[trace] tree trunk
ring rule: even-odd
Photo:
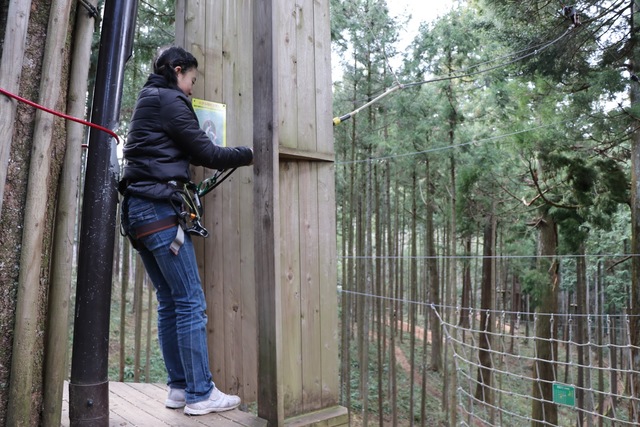
[[[410,248],[411,252],[410,271],[410,288],[409,301],[417,301],[417,242],[417,179],[415,170],[412,175],[412,189],[411,234]],[[410,303],[409,308],[410,347],[409,394],[409,413],[414,414],[414,373],[416,357],[415,358],[416,332],[416,309],[417,307],[415,303]],[[410,426],[414,425],[414,417],[410,417]]]
[[[640,389],[640,344],[640,257],[634,256],[630,258],[632,265],[631,278],[630,325],[631,347],[631,368],[633,373],[630,379],[634,393],[630,402],[631,421],[640,425],[640,406],[637,400]],[[640,129],[637,125],[637,118],[632,125],[631,148],[631,236],[632,234],[630,253],[636,254],[640,252]],[[636,42],[633,46],[630,62],[630,70],[636,74],[640,74],[640,45]],[[630,105],[636,105],[640,100],[640,83],[631,81],[629,85],[630,89]],[[632,33],[630,36],[633,41],[637,38],[635,25],[637,14],[640,10],[638,3],[630,0],[632,15],[631,29]]]
[[[598,262],[596,283],[598,287],[597,297],[600,302],[599,309],[596,314],[597,324],[596,323],[597,333],[597,339],[598,373],[597,371],[598,379],[598,405],[600,417],[598,419],[599,426],[603,427],[604,418],[601,416],[604,415],[604,389],[604,373],[603,330],[604,312],[602,303],[603,301],[603,274],[602,261]]]
[[[457,201],[456,166],[456,158],[452,149],[450,157],[450,190],[451,194],[450,201],[450,217],[451,225],[448,242],[449,246],[449,276],[447,282],[446,303],[447,307],[446,314],[448,323],[454,317],[453,308],[457,303],[457,247],[456,243],[457,233],[456,207]],[[447,365],[447,373],[445,373],[445,379],[447,390],[447,406],[449,409],[449,422],[454,426],[457,422],[456,402],[457,398],[456,389],[457,377],[454,359],[446,357],[447,348],[445,348],[445,362]],[[451,108],[448,120],[449,127],[448,131],[449,143],[453,147],[455,143],[455,134],[460,118],[456,109],[457,105],[452,84],[450,83],[447,87],[446,92]],[[452,60],[452,56],[453,52],[450,48],[447,52],[449,69],[453,71]]]
[[[584,372],[586,333],[586,323],[585,308],[587,307],[586,288],[586,261],[584,257],[578,257],[576,261],[576,327],[575,338],[577,346],[577,365],[576,402],[576,407],[580,409],[577,413],[577,425],[582,426],[584,421],[585,397],[584,389],[585,383],[585,372]],[[580,247],[582,253],[584,253],[584,246],[583,243]]]
[[[375,227],[375,289],[374,294],[380,296],[375,303],[376,329],[377,371],[378,409],[379,414],[383,413],[384,390],[383,383],[383,373],[385,344],[383,338],[383,332],[385,328],[383,309],[383,301],[382,269],[383,259],[382,226],[383,216],[381,210],[380,198],[381,192],[378,173],[378,165],[374,166],[373,182],[374,190],[374,215],[376,219],[374,227]],[[379,416],[380,427],[383,427],[383,417]]]
[[[463,262],[462,289],[459,325],[464,328],[470,328],[470,323],[469,318],[471,303],[471,249],[471,234],[464,237],[465,259]]]
[[[142,323],[143,311],[143,297],[145,285],[145,278],[146,274],[144,269],[140,268],[142,265],[142,260],[139,253],[136,258],[136,271],[134,289],[134,297],[132,307],[133,312],[134,310],[134,373],[133,382],[140,382],[140,371]]]
[[[481,366],[478,368],[477,381],[477,387],[475,393],[475,398],[490,405],[494,404],[491,390],[492,384],[492,378],[491,337],[495,320],[491,315],[493,307],[494,270],[495,236],[494,218],[491,213],[487,218],[484,228],[484,238],[483,261],[481,295],[481,313],[480,324],[479,351],[478,358]]]
[[[123,240],[123,257],[120,288],[120,316],[119,339],[120,346],[119,353],[119,373],[118,380],[123,383],[125,376],[125,372],[126,356],[125,352],[126,342],[126,317],[127,293],[129,286],[129,280],[131,260],[131,246],[128,240]],[[134,264],[134,268],[142,269],[141,265],[135,266]]]
[[[430,285],[431,301],[436,308],[431,310],[431,362],[430,369],[438,373],[442,367],[442,348],[441,325],[435,310],[440,310],[440,284],[438,268],[438,261],[436,258],[435,239],[434,220],[434,193],[429,166],[429,161],[427,158],[426,167],[427,185],[426,222],[427,256],[428,280]]]
[[[611,323],[609,327],[611,347],[610,345],[610,362],[611,363],[610,370],[610,392],[613,396],[618,394],[618,349],[617,324],[617,316],[613,315],[611,318]],[[611,409],[614,414],[617,409],[617,399],[611,399]]]
[[[394,215],[395,222],[392,226],[391,213],[392,209],[390,193],[391,185],[391,171],[389,165],[386,176],[387,184],[387,220],[389,227],[387,246],[387,251],[390,257],[389,264],[389,280],[388,293],[392,299],[396,297],[395,291],[397,282],[396,277],[397,267],[395,258],[398,253],[397,247],[398,237],[398,214]],[[389,345],[389,385],[391,400],[391,404],[393,408],[397,408],[397,380],[395,350],[396,341],[397,319],[396,315],[397,311],[397,307],[395,302],[390,302],[389,307],[390,330]],[[393,411],[392,420],[392,425],[397,425],[397,411]],[[396,197],[396,208],[400,205],[399,201]]]
[[[7,23],[6,29],[3,34],[2,53],[0,64],[0,87],[10,92],[19,93],[22,76],[22,69],[24,64],[25,50],[30,14],[32,7],[32,0],[14,0],[9,2],[7,14],[2,20]],[[14,132],[17,102],[3,95],[0,99],[0,209],[2,212],[5,187],[8,170],[8,165]],[[48,19],[44,16],[40,21]],[[41,27],[45,22],[39,22]]]
[[[535,349],[536,360],[533,365],[532,416],[532,427],[539,427],[558,424],[557,404],[553,403],[552,385],[555,378],[555,357],[557,353],[557,325],[552,320],[552,315],[557,312],[557,298],[559,283],[559,266],[556,258],[557,242],[557,226],[552,217],[544,211],[538,225],[540,237],[539,242],[539,270],[548,276],[548,280],[539,288],[539,304],[537,308],[536,324]]]

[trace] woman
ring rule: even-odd
[[[165,403],[168,408],[184,408],[185,414],[198,415],[235,409],[240,403],[240,397],[226,394],[217,389],[212,381],[207,350],[205,300],[198,272],[194,249],[189,233],[183,233],[176,208],[183,201],[179,192],[184,191],[184,184],[190,181],[189,165],[200,165],[213,169],[224,169],[250,165],[253,160],[253,151],[247,147],[230,148],[215,145],[200,127],[189,97],[197,78],[197,59],[180,47],[171,47],[162,52],[154,63],[154,69],[140,93],[134,110],[124,151],[126,163],[119,189],[123,195],[122,218],[123,229],[139,252],[149,276],[155,288],[158,302],[158,329],[159,341],[168,375],[169,394]]]

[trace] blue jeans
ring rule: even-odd
[[[176,256],[168,249],[176,236],[178,225],[165,230],[153,233],[138,240],[138,250],[148,274],[155,288],[158,304],[158,330],[159,342],[168,375],[168,385],[172,388],[185,389],[187,403],[194,403],[208,399],[214,386],[209,366],[206,325],[207,321],[206,304],[198,271],[194,248],[189,234],[185,232],[184,243]],[[170,202],[126,195],[123,202],[123,225],[126,231],[176,214]]]

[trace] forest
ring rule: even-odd
[[[638,0],[581,0],[569,5],[553,0],[452,0],[447,12],[421,25],[411,42],[403,45],[410,13],[392,16],[386,0],[331,0],[337,241],[341,405],[349,408],[351,425],[431,426],[435,425],[628,426],[640,424],[640,125],[640,46],[638,42]],[[45,326],[58,311],[47,308],[56,283],[72,281],[72,271],[57,271],[58,264],[76,267],[73,254],[54,244],[65,229],[77,245],[78,194],[68,190],[74,200],[57,200],[62,188],[81,188],[84,153],[65,151],[63,135],[84,143],[87,135],[58,121],[37,125],[42,118],[21,105],[15,118],[0,117],[0,136],[11,122],[11,154],[0,151],[2,197],[0,231],[0,424],[29,419],[32,425],[50,425],[57,397],[40,378],[50,362],[46,358]],[[111,309],[109,380],[163,383],[165,374],[157,346],[153,296],[129,243],[117,236]],[[63,90],[80,117],[91,102],[97,58],[101,1],[73,1],[72,14],[89,13],[95,20],[87,31],[91,56],[78,61],[86,65],[84,86],[78,84],[66,64],[73,53],[62,27],[59,44],[66,47],[60,65],[44,56],[49,3],[66,3],[34,0],[22,79],[46,82],[41,69],[58,67]],[[175,42],[175,0],[140,0],[132,55],[126,68],[118,135],[125,137],[137,92],[146,80],[157,48]],[[42,242],[29,245],[30,209],[40,210]],[[43,177],[28,171],[36,153],[52,162]],[[30,339],[39,350],[19,365],[10,362],[26,345]],[[47,91],[25,83],[20,94],[34,100]],[[10,2],[0,2],[0,27],[4,32]],[[3,67],[0,88],[12,87],[11,74]],[[35,325],[20,325],[25,309],[38,320]],[[53,132],[52,144],[41,146],[40,132]],[[18,402],[23,392],[20,410],[8,413],[9,402]],[[63,329],[58,339],[71,341],[71,332]],[[42,405],[41,414],[31,410],[32,400]],[[37,262],[24,255],[31,252],[42,256]],[[28,379],[15,385],[18,373]],[[48,103],[61,104],[54,93]]]
[[[384,1],[332,1],[333,48],[341,73],[334,86],[339,272],[341,307],[341,374],[345,404],[367,425],[595,425],[633,425],[638,422],[638,332],[637,205],[638,148],[637,1],[580,1],[569,6],[555,1],[499,1],[453,1],[449,12],[420,26],[420,31],[405,50],[397,48],[406,26],[406,16],[390,16]]]

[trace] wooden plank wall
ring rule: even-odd
[[[337,403],[338,393],[337,306],[335,250],[336,241],[332,122],[331,99],[329,2],[324,0],[274,1],[274,47],[278,72],[276,76],[280,171],[279,177],[281,248],[283,350],[282,355],[284,406],[287,417],[329,407]]]
[[[280,156],[275,176],[257,175],[259,179],[278,180],[261,186],[274,189],[272,201],[279,231],[277,262],[275,290],[280,308],[269,320],[277,323],[275,354],[266,355],[266,359],[276,358],[281,369],[275,393],[282,396],[284,414],[273,415],[280,420],[336,405],[339,394],[337,333],[336,245],[331,86],[329,0],[272,0],[271,5],[273,12],[272,24],[275,134],[278,138],[273,148]],[[267,283],[254,272],[253,170],[244,168],[205,199],[205,224],[212,236],[200,244],[201,270],[208,303],[211,363],[215,381],[223,390],[239,393],[247,403],[257,398],[257,351],[256,281]],[[177,0],[176,42],[188,49],[200,60],[201,76],[197,83],[195,96],[227,104],[227,136],[229,145],[248,145],[252,139],[252,83],[253,21],[251,0]]]
[[[250,167],[239,169],[219,187],[204,198],[204,224],[211,234],[207,239],[196,238],[200,271],[207,301],[210,363],[215,384],[224,391],[239,394],[245,403],[257,400],[257,338],[255,284],[253,265],[253,196],[252,187],[253,173]],[[194,97],[227,104],[227,146],[252,145],[252,86],[251,31],[251,5],[249,0],[179,0],[176,5],[176,42],[195,55],[199,63],[199,77],[194,89]],[[197,168],[196,178],[213,173]]]

